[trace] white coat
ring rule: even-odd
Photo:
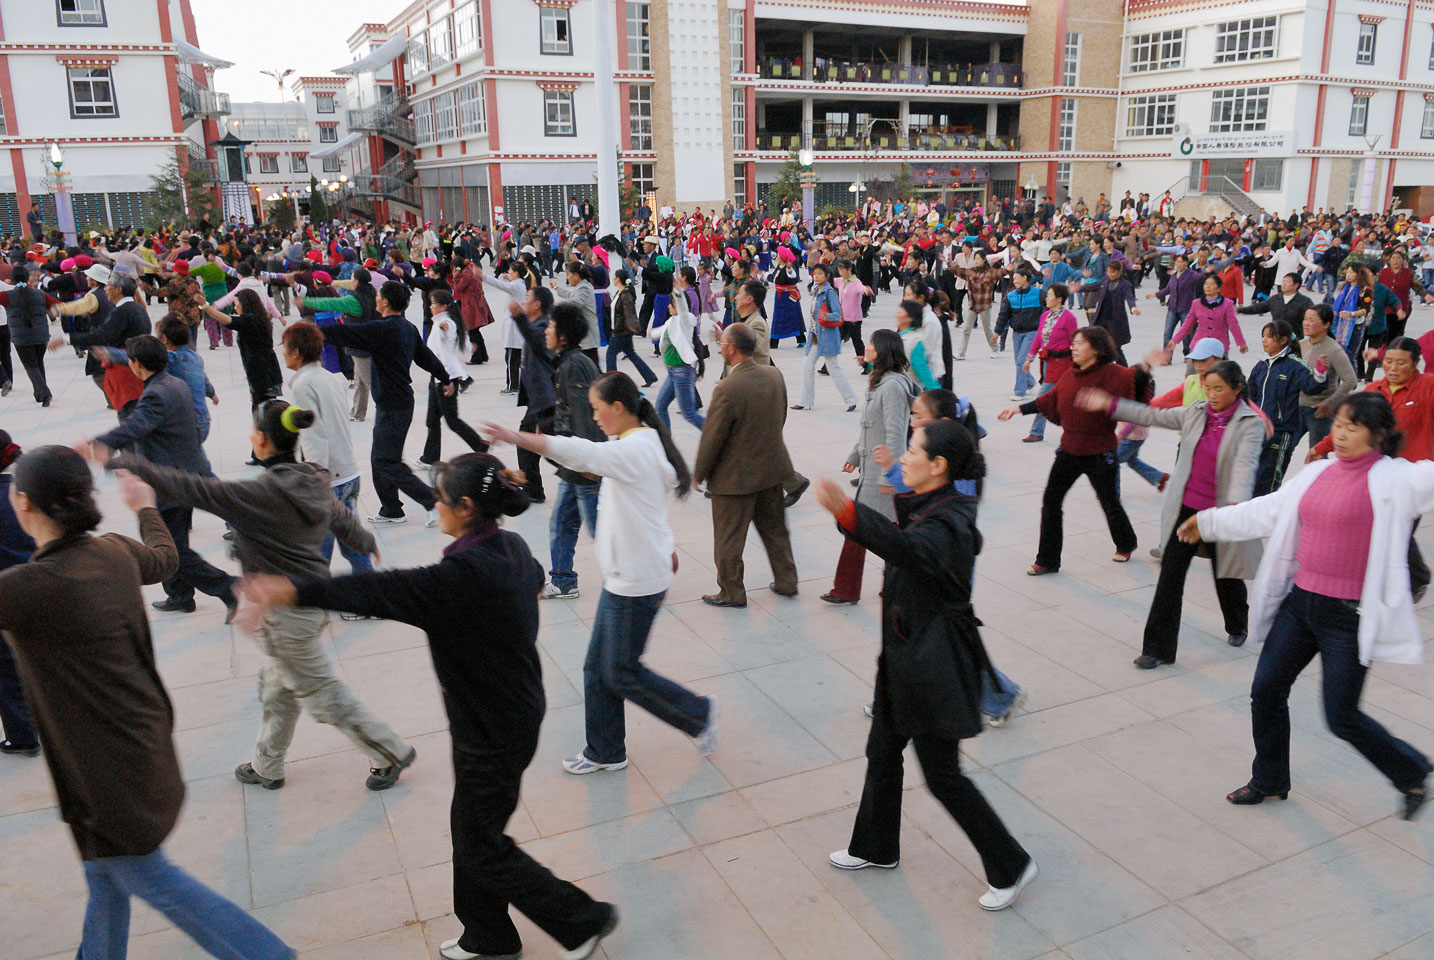
[[[1368,666],[1373,659],[1409,664],[1422,662],[1423,643],[1411,595],[1406,546],[1416,519],[1434,509],[1434,461],[1411,462],[1385,456],[1372,467],[1367,477],[1373,511],[1370,547],[1358,610],[1360,616],[1358,639],[1360,663]],[[1310,464],[1273,493],[1242,503],[1201,511],[1197,515],[1201,537],[1215,542],[1269,538],[1254,581],[1251,605],[1252,635],[1261,642],[1267,636],[1280,606],[1293,587],[1297,566],[1300,499],[1332,461],[1326,460]]]

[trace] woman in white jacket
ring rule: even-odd
[[[448,289],[437,289],[429,294],[433,322],[426,343],[461,390],[465,391],[473,380],[466,372],[461,351],[466,349],[465,328],[457,305]],[[425,467],[437,464],[441,458],[442,427],[444,423],[477,453],[485,453],[489,448],[475,430],[459,417],[458,392],[447,394],[436,380],[430,379],[429,400],[426,419],[427,434],[423,452],[419,460]]]
[[[715,708],[710,698],[701,697],[646,668],[641,661],[650,630],[677,568],[674,538],[667,518],[667,498],[671,493],[684,498],[691,486],[690,471],[652,405],[625,373],[609,372],[596,379],[588,391],[595,421],[610,439],[600,444],[582,438],[520,433],[492,423],[484,423],[484,433],[496,442],[507,442],[549,458],[570,469],[601,476],[594,551],[605,578],[583,671],[587,746],[562,762],[565,771],[577,775],[626,768],[624,701],[629,700],[695,739],[699,754],[706,756],[715,746]]]
[[[1434,462],[1395,459],[1402,438],[1387,400],[1381,394],[1365,392],[1347,396],[1336,410],[1331,436],[1336,458],[1312,463],[1274,493],[1242,503],[1203,510],[1180,525],[1181,540],[1233,541],[1269,538],[1254,584],[1251,615],[1255,637],[1265,640],[1252,685],[1252,722],[1256,751],[1250,782],[1226,797],[1234,805],[1258,804],[1268,797],[1287,798],[1290,786],[1288,694],[1297,677],[1317,653],[1322,661],[1324,714],[1332,732],[1347,741],[1387,776],[1404,797],[1403,817],[1410,820],[1426,800],[1430,760],[1358,709],[1367,666],[1374,658],[1403,664],[1422,661],[1422,639],[1411,596],[1406,546],[1414,521],[1434,508]]]

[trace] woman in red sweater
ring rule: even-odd
[[[1390,256],[1388,266],[1381,269],[1378,275],[1378,282],[1390,289],[1398,300],[1398,305],[1393,309],[1387,309],[1386,316],[1388,341],[1392,341],[1405,335],[1406,324],[1411,310],[1412,292],[1418,292],[1427,304],[1432,299],[1422,284],[1418,283],[1407,263],[1407,255],[1401,250],[1396,250]]]
[[[1028,567],[1027,575],[1038,576],[1059,570],[1063,540],[1063,499],[1080,475],[1087,476],[1103,509],[1115,547],[1114,562],[1127,562],[1138,541],[1117,493],[1116,423],[1107,413],[1086,411],[1075,400],[1082,389],[1098,389],[1113,397],[1148,401],[1150,389],[1148,375],[1141,375],[1140,393],[1137,397],[1136,371],[1114,362],[1118,351],[1106,329],[1089,326],[1079,329],[1071,339],[1072,366],[1051,391],[1021,405],[1008,407],[999,414],[999,420],[1008,420],[1018,414],[1041,414],[1064,429],[1050,472],[1042,504],[1039,545],[1035,562]]]

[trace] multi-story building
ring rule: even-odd
[[[56,224],[50,144],[58,144],[73,198],[77,226],[143,224],[153,179],[169,161],[198,162],[213,172],[218,118],[228,111],[228,98],[211,90],[212,69],[230,65],[200,51],[189,0],[0,0],[0,145],[8,159],[0,162],[0,233],[19,232],[32,201],[39,204],[48,225]]]

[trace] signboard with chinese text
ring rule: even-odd
[[[1248,132],[1193,134],[1177,134],[1172,140],[1172,156],[1179,159],[1287,157],[1295,155],[1295,136],[1293,131],[1271,131],[1267,132]]]

